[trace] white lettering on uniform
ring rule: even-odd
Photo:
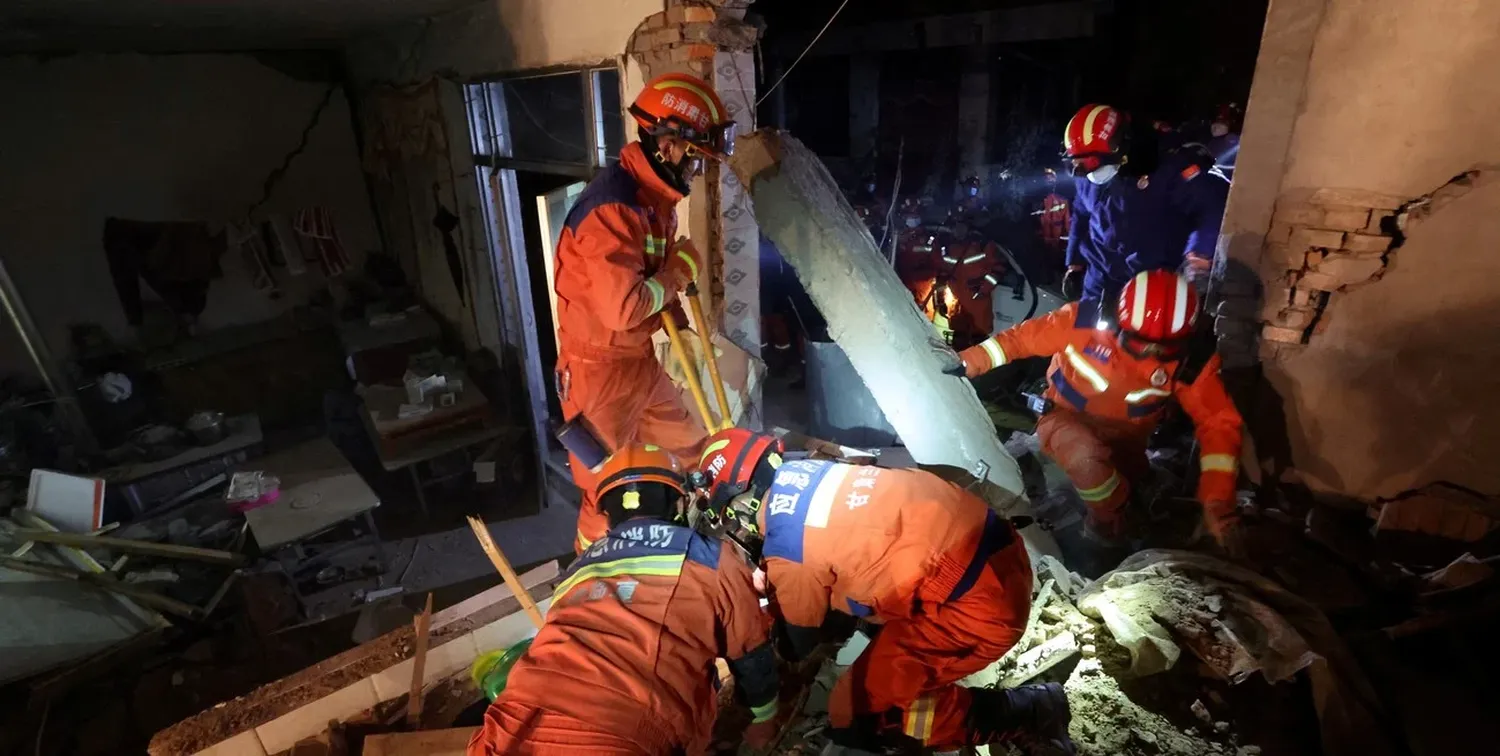
[[[864,505],[868,502],[870,496],[860,494],[850,493],[846,499],[846,504],[851,510]]]
[[[870,477],[858,477],[852,483],[852,488],[856,489],[863,488],[873,488],[876,482],[874,478]]]
[[[650,534],[648,542],[649,546],[664,548],[671,545],[672,537],[672,527],[664,525],[650,525]]]
[[[795,514],[798,497],[793,494],[778,493],[773,495],[768,503],[770,516]]]
[[[790,471],[783,471],[776,476],[775,480],[775,484],[793,487],[799,490],[804,490],[811,484],[811,478],[809,474],[804,472]]]

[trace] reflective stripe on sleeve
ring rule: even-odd
[[[1227,454],[1210,454],[1201,456],[1200,463],[1200,469],[1204,472],[1218,472],[1237,473],[1238,467],[1238,461],[1234,456]]]
[[[697,263],[692,255],[683,250],[679,249],[676,253],[677,256],[683,259],[690,269],[692,281],[696,282],[698,278],[698,268]]]
[[[1007,363],[1007,357],[1003,349],[994,337],[981,342],[981,345],[990,358],[992,369],[1003,365]]]
[[[998,281],[996,277],[992,274],[985,274],[984,279],[994,286],[998,286]]]
[[[981,261],[985,259],[985,255],[981,253],[981,254],[974,255],[964,258],[962,262],[966,264],[974,263]]]
[[[665,297],[664,287],[654,279],[647,279],[645,283],[651,298],[651,304],[650,313],[657,313],[664,307]]]

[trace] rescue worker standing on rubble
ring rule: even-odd
[[[654,355],[652,336],[665,316],[687,324],[675,297],[698,278],[702,257],[689,240],[677,237],[676,204],[687,194],[705,159],[721,159],[732,150],[734,124],[719,98],[703,80],[684,74],[665,74],[648,82],[629,110],[638,124],[640,140],[622,148],[619,162],[602,170],[587,186],[567,216],[557,247],[555,282],[559,354],[555,372],[562,410],[567,421],[581,418],[608,452],[636,442],[653,443],[685,458],[695,458],[705,432],[700,419],[691,416],[681,400],[680,393]],[[597,478],[575,455],[571,459],[571,473],[583,492],[575,548],[580,553],[607,531],[606,520],[590,494]]]
[[[993,295],[1006,271],[998,245],[982,236],[971,228],[966,215],[955,215],[950,221],[950,232],[940,238],[938,281],[950,291],[952,297],[944,296],[939,301],[939,305],[948,305],[946,314],[953,337],[952,346],[961,349],[976,344],[989,336],[993,330],[994,307]]]
[[[745,733],[746,743],[764,748],[775,734],[779,682],[769,634],[770,622],[760,605],[752,570],[732,544],[702,535],[684,524],[685,480],[675,457],[654,447],[633,444],[612,455],[602,466],[597,496],[612,529],[573,563],[558,585],[544,626],[511,671],[505,688],[487,710],[483,726],[467,747],[470,756],[671,756],[708,753],[717,706],[716,658],[726,658],[733,673],[738,697],[750,710],[754,721]]]
[[[841,745],[875,751],[916,743],[940,751],[1013,739],[1030,739],[1070,754],[1068,702],[1060,684],[1034,685],[1008,690],[959,687],[956,682],[996,661],[1020,639],[1028,622],[1033,576],[1026,549],[1012,523],[992,512],[983,500],[927,472],[808,460],[782,461],[782,443],[775,437],[735,428],[711,436],[692,484],[708,491],[710,515],[762,562],[773,608],[782,621],[783,657],[805,659],[819,642],[819,630],[830,608],[884,624],[870,645],[837,682],[829,700],[832,740]]]
[[[1145,453],[1148,441],[1169,401],[1175,399],[1196,425],[1200,471],[1197,490],[1208,532],[1232,553],[1240,547],[1235,493],[1243,422],[1219,377],[1220,359],[1212,350],[1212,341],[1192,340],[1199,303],[1198,295],[1183,276],[1165,269],[1139,273],[1119,293],[1113,321],[1101,320],[1098,304],[1088,298],[1015,326],[960,354],[971,378],[1021,358],[1051,356],[1045,406],[1036,426],[1042,448],[1065,472],[1088,508],[1086,531],[1105,543],[1119,543],[1127,534],[1124,513],[1133,491],[1143,482],[1149,469]]]
[[[1164,268],[1185,270],[1195,281],[1205,281],[1211,265],[1228,194],[1228,181],[1213,171],[1214,159],[1205,149],[1192,146],[1162,151],[1155,131],[1145,124],[1137,128],[1126,113],[1104,104],[1085,105],[1066,125],[1062,155],[1076,178],[1072,228],[1067,245],[1064,296],[1109,302],[1139,272]]]

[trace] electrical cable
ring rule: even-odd
[[[829,28],[850,0],[844,0],[825,24],[794,61],[782,74],[778,79],[755,103],[757,107],[778,88]]]

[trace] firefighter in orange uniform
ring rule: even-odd
[[[782,621],[785,657],[802,659],[818,644],[818,630],[830,608],[885,623],[869,647],[837,682],[830,698],[831,737],[842,746],[875,750],[917,743],[934,750],[947,750],[1016,738],[1034,738],[1070,754],[1068,703],[1060,685],[1037,685],[1008,690],[962,688],[955,683],[1000,658],[1024,633],[1029,613],[1033,575],[1025,546],[1011,523],[992,512],[983,500],[929,473],[808,460],[782,461],[779,439],[742,429],[728,429],[710,437],[692,484],[708,491],[710,512],[752,553],[759,552],[774,608]]]
[[[899,278],[912,294],[919,308],[931,318],[931,299],[935,278],[940,266],[937,234],[923,225],[921,202],[912,197],[902,202],[899,220],[901,225],[898,231],[895,266]]]
[[[676,205],[688,192],[691,180],[702,171],[703,159],[722,159],[732,148],[733,124],[718,96],[702,80],[683,74],[666,74],[650,81],[629,109],[639,125],[640,140],[622,149],[619,163],[605,168],[591,181],[568,214],[557,246],[555,283],[559,348],[556,379],[565,420],[582,418],[608,451],[636,442],[654,443],[685,458],[695,458],[705,432],[701,420],[689,414],[676,388],[653,354],[652,334],[660,328],[664,313],[686,324],[675,297],[698,277],[702,257],[687,239],[677,239]],[[587,492],[580,504],[576,550],[580,552],[607,531],[607,522]],[[570,460],[575,482],[586,492],[593,490],[596,478],[576,456]]]
[[[998,245],[974,233],[966,221],[961,219],[953,223],[951,233],[940,247],[938,280],[948,286],[952,294],[948,325],[953,332],[953,347],[960,349],[976,344],[988,337],[993,332],[993,293],[1005,271]]]
[[[1048,193],[1043,199],[1041,209],[1036,213],[1039,215],[1040,235],[1044,247],[1057,256],[1057,262],[1062,263],[1067,248],[1071,225],[1071,202],[1057,190],[1057,171],[1048,167],[1044,172]]]
[[[754,587],[752,570],[732,544],[699,534],[683,524],[684,481],[677,459],[657,448],[633,444],[612,455],[602,466],[598,499],[613,528],[574,562],[558,585],[543,628],[509,674],[507,686],[485,713],[484,724],[468,746],[469,756],[670,756],[708,753],[717,704],[715,658],[726,658],[733,673],[739,699],[750,708],[754,721],[745,734],[746,742],[764,747],[775,733],[778,681],[769,634],[770,623]]]
[[[1243,421],[1219,377],[1220,360],[1210,347],[1188,349],[1198,311],[1198,295],[1183,277],[1169,270],[1139,272],[1122,290],[1115,311],[1116,324],[1102,323],[1094,300],[1070,303],[1047,315],[1017,325],[960,354],[970,378],[1020,358],[1051,355],[1046,398],[1052,406],[1038,419],[1037,430],[1044,452],[1063,468],[1088,508],[1087,530],[1104,542],[1118,542],[1125,534],[1123,511],[1135,484],[1149,471],[1144,450],[1168,402],[1175,399],[1194,422],[1199,445],[1200,474],[1197,493],[1209,533],[1226,546],[1238,524],[1235,493]]]

